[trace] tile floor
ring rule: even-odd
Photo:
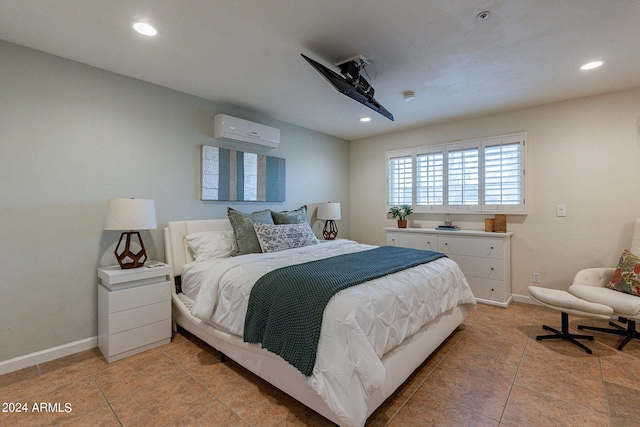
[[[535,341],[535,335],[544,333],[541,324],[559,327],[560,313],[530,305],[514,303],[507,310],[481,304],[459,328],[368,420],[367,426],[614,426],[640,426],[640,341],[630,342],[622,353],[615,349],[620,338],[596,332],[596,341],[587,343],[595,355],[589,355],[567,341]],[[28,405],[30,413],[0,412],[0,425],[141,426],[323,426],[332,424],[231,361],[220,363],[217,352],[185,332],[178,332],[170,344],[108,365],[97,349],[87,351],[12,373],[0,376],[0,402],[22,402]],[[55,411],[33,412],[33,403],[61,404]],[[591,320],[571,318],[571,328]]]

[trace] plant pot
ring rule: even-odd
[[[407,226],[408,220],[404,219],[406,220],[397,220],[398,229],[399,228],[407,228]]]

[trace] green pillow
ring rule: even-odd
[[[290,211],[283,211],[279,212],[271,211],[271,215],[273,220],[273,223],[277,225],[283,224],[287,224],[308,223],[307,216],[307,209],[306,204],[296,210]]]
[[[268,209],[247,214],[228,207],[228,217],[232,227],[236,244],[236,250],[235,255],[240,255],[252,253],[261,253],[262,251],[253,226],[254,223],[273,224],[271,213]]]

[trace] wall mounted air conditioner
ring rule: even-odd
[[[249,121],[223,114],[216,114],[214,117],[214,138],[220,140],[223,146],[241,151],[247,151],[260,152],[277,148],[280,142],[280,130],[275,128]]]

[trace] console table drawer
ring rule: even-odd
[[[503,260],[498,259],[474,257],[457,255],[449,255],[449,257],[456,262],[467,277],[471,276],[481,278],[503,281],[505,277],[504,264]]]
[[[505,307],[509,305],[512,299],[511,292],[511,275],[510,248],[511,232],[503,233],[486,232],[478,230],[459,230],[455,231],[420,228],[399,229],[390,227],[385,229],[387,233],[387,244],[390,245],[439,251],[443,253],[456,262],[467,279],[474,295],[479,302]]]
[[[500,281],[480,278],[477,277],[467,276],[467,280],[473,293],[475,298],[487,301],[505,301],[506,299],[504,283]]]
[[[452,254],[472,256],[500,259],[504,259],[504,245],[502,239],[481,238],[450,236],[438,236],[438,251],[447,254]]]
[[[438,236],[434,234],[412,233],[387,233],[387,245],[405,247],[425,250],[438,251]]]

